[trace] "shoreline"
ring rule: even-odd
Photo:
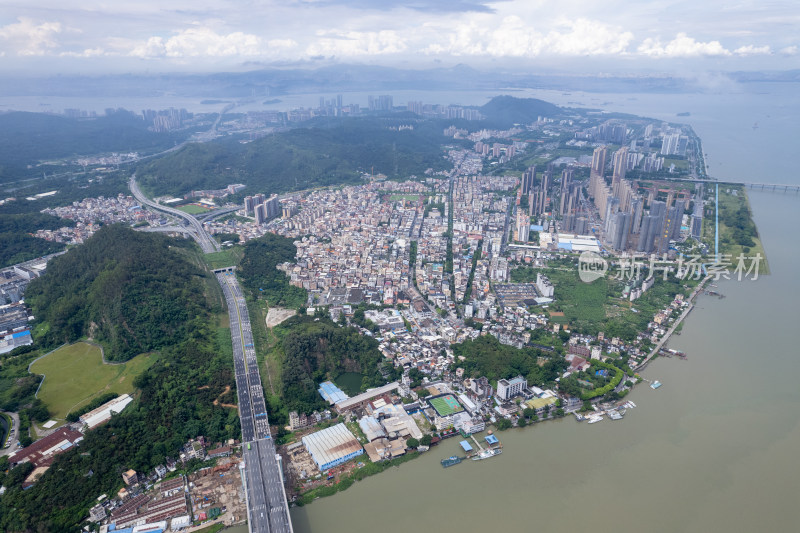
[[[645,359],[632,370],[639,371],[644,370],[651,360],[658,355],[659,352],[668,341],[678,327],[689,314],[695,306],[695,301],[698,294],[702,291],[704,286],[712,277],[711,275],[707,275],[697,286],[688,300],[690,304],[683,312],[668,331]]]

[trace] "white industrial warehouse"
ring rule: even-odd
[[[334,467],[364,453],[362,446],[356,438],[342,422],[334,426],[322,430],[302,438],[302,442],[321,471]]]

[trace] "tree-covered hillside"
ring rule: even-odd
[[[122,485],[121,473],[131,468],[139,472],[149,472],[168,457],[176,459],[184,442],[201,434],[212,443],[241,436],[237,410],[220,405],[236,397],[226,388],[234,386],[230,340],[215,336],[207,321],[191,321],[185,338],[162,350],[157,362],[136,379],[137,401],[102,426],[87,432],[81,445],[58,456],[52,466],[34,486],[24,491],[21,487],[25,465],[18,466],[6,476],[0,466],[0,484],[5,484],[7,491],[0,500],[0,532],[77,532],[99,494],[115,494]]]
[[[187,133],[168,134],[149,131],[142,117],[122,109],[111,114],[89,119],[77,119],[42,113],[14,112],[0,114],[0,183],[15,180],[32,172],[41,176],[41,170],[27,169],[28,165],[36,166],[40,161],[102,153],[136,151],[153,152],[170,148]]]
[[[568,364],[562,356],[528,347],[521,349],[502,344],[494,336],[486,335],[451,346],[457,359],[464,356],[464,360],[457,361],[456,366],[464,368],[466,376],[475,378],[485,375],[494,385],[498,379],[508,379],[520,375],[526,378],[529,384],[539,386],[553,381],[567,368]]]
[[[536,121],[540,116],[553,118],[562,112],[558,106],[541,100],[530,98],[518,98],[510,96],[497,96],[480,108],[480,112],[485,116],[487,122],[496,127],[507,128],[515,124],[528,124]]]
[[[421,175],[429,168],[440,170],[451,166],[443,157],[441,144],[447,140],[440,132],[427,129],[396,131],[404,123],[402,119],[360,118],[339,120],[314,127],[293,129],[244,144],[233,138],[211,143],[189,145],[175,153],[143,165],[137,171],[144,188],[154,195],[177,195],[193,189],[221,188],[230,183],[245,183],[252,192],[276,193],[359,181],[359,172],[383,173],[391,177],[401,177],[413,174]]]
[[[74,225],[73,221],[64,219],[36,212],[29,213],[8,215],[0,214],[0,242],[4,243],[0,249],[0,267],[11,265],[26,261],[63,250],[66,245],[41,239],[31,236],[39,229],[57,229],[61,227]]]
[[[329,379],[333,379],[346,372],[356,372],[364,375],[364,385],[372,387],[385,383],[378,369],[383,357],[377,348],[378,344],[375,339],[360,334],[356,328],[337,326],[327,318],[314,318],[302,315],[291,318],[280,326],[287,331],[280,344],[284,357],[282,367],[282,401],[287,409],[309,413],[315,409],[328,407],[317,391],[319,383]]]
[[[289,278],[281,271],[277,270],[276,266],[287,261],[291,262],[295,261],[296,248],[291,239],[267,232],[263,237],[246,242],[244,256],[239,266],[239,272],[244,286],[255,296],[264,297],[271,306],[280,306],[294,308],[302,306],[306,302],[307,294],[305,290],[289,284]]]
[[[189,336],[193,321],[207,317],[202,285],[198,279],[204,274],[171,248],[181,242],[163,236],[136,232],[119,224],[102,228],[84,244],[51,261],[45,275],[31,283],[26,291],[26,299],[38,321],[43,323],[43,344],[52,345],[75,341],[84,336],[92,337],[106,345],[106,358],[122,362],[138,354],[182,342]]]

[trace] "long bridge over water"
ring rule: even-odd
[[[728,185],[743,186],[749,189],[758,190],[782,192],[791,192],[800,193],[800,184],[791,184],[781,183],[783,184],[739,181],[725,180],[686,178],[659,178],[652,181],[676,182],[695,183],[706,185]]]

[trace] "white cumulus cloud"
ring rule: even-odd
[[[772,49],[768,46],[763,46],[745,45],[747,46],[742,46],[734,50],[734,53],[741,56],[764,55],[768,55],[772,54]]]
[[[159,36],[150,37],[146,42],[138,44],[128,54],[132,56],[142,58],[154,58],[165,57],[169,58],[253,56],[271,55],[274,51],[295,47],[296,43],[291,39],[265,40],[259,36],[242,32],[234,32],[227,34],[220,34],[207,27],[193,27],[182,31],[166,39]]]
[[[423,49],[426,54],[443,54],[503,57],[534,57],[542,55],[583,56],[590,55],[605,55],[626,53],[628,47],[633,38],[633,34],[601,22],[585,19],[565,20],[555,24],[555,29],[545,33],[538,31],[530,24],[518,16],[507,16],[495,27],[491,29],[476,19],[449,29],[430,27],[433,33],[440,30],[432,43]]]
[[[682,57],[715,56],[728,56],[732,54],[718,41],[700,42],[684,33],[680,33],[672,40],[663,46],[659,39],[648,38],[644,40],[637,50],[640,54],[653,57],[665,57],[669,58]]]
[[[25,17],[18,17],[17,22],[0,27],[0,39],[4,40],[9,52],[13,50],[20,56],[29,56],[44,55],[47,51],[57,47],[56,35],[62,32],[62,25],[58,22],[43,22],[38,24],[32,19]]]

